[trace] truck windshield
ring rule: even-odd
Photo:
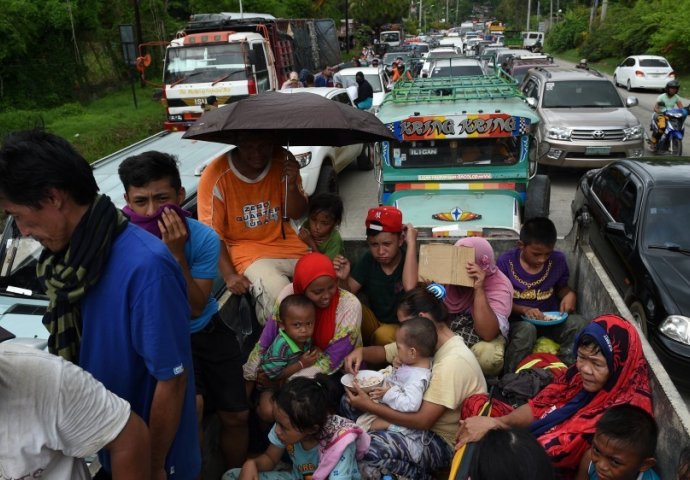
[[[396,168],[413,168],[464,167],[480,165],[510,165],[516,163],[519,156],[519,145],[517,137],[503,137],[496,139],[488,138],[484,139],[450,140],[433,140],[400,142],[392,142],[390,146],[391,165]]]
[[[24,295],[45,298],[36,278],[36,264],[43,248],[37,241],[29,237],[22,237],[15,223],[9,218],[0,248],[0,289],[4,292],[17,295]]]
[[[542,107],[547,108],[571,108],[602,107],[619,108],[623,107],[622,101],[615,88],[611,82],[607,80],[594,80],[588,81],[575,80],[571,81],[545,82],[544,95]]]
[[[247,80],[247,72],[245,64],[245,55],[241,44],[208,45],[188,46],[167,49],[166,55],[164,81],[167,84],[191,82],[197,83],[212,82],[220,80],[229,81]]]

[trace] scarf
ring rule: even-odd
[[[316,318],[313,335],[313,343],[324,351],[335,334],[336,312],[339,301],[339,290],[337,287],[337,278],[333,264],[329,257],[320,253],[315,252],[307,254],[300,258],[296,264],[293,279],[294,294],[303,294],[308,286],[316,279],[325,276],[332,278],[336,281],[336,291],[329,305],[325,308],[320,308],[316,307]]]
[[[49,351],[74,363],[78,363],[81,334],[81,322],[80,301],[85,294],[88,288],[96,284],[109,257],[113,241],[126,227],[128,221],[107,196],[98,195],[76,227],[65,250],[55,253],[44,248],[37,265],[37,277],[49,299],[49,306],[42,320],[50,335],[48,341]]]
[[[633,325],[622,318],[614,315],[604,315],[597,318],[577,336],[574,346],[576,352],[584,334],[588,334],[596,340],[609,365],[609,379],[599,392],[589,393],[582,389],[582,380],[575,364],[570,367],[558,380],[546,387],[529,403],[534,417],[539,419],[532,423],[530,430],[534,433],[553,461],[558,470],[570,475],[577,470],[579,459],[589,447],[595,430],[595,425],[605,410],[615,405],[628,404],[637,406],[652,414],[652,401],[648,365],[643,354],[641,341]]]
[[[319,463],[317,468],[312,476],[313,480],[325,480],[329,478],[330,474],[340,460],[347,446],[355,441],[355,458],[360,461],[368,450],[370,445],[371,440],[368,434],[360,427],[350,420],[344,418],[336,415],[330,415],[321,432],[322,439],[319,444],[318,448],[319,452]]]
[[[165,204],[160,207],[150,216],[138,214],[128,206],[125,206],[122,210],[132,223],[144,229],[159,238],[163,238],[158,223],[162,216],[164,208],[168,208],[176,212],[178,215],[184,222],[187,229],[187,233],[189,233],[189,228],[186,221],[186,217],[191,217],[192,214],[188,211],[183,209],[176,205],[172,204]]]
[[[475,261],[486,274],[484,282],[484,287],[489,303],[494,313],[501,315],[506,318],[510,315],[512,308],[513,289],[509,279],[497,269],[493,249],[487,240],[481,237],[467,237],[456,241],[455,246],[473,247],[475,251]],[[444,301],[450,313],[462,313],[469,312],[473,315],[474,292],[473,288],[454,285],[446,285],[447,294]]]

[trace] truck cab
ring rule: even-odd
[[[540,119],[529,107],[515,86],[496,76],[433,78],[399,82],[386,97],[378,113],[379,119],[397,136],[397,141],[381,142],[378,163],[379,203],[395,206],[402,210],[404,218],[418,228],[421,236],[456,236],[517,237],[522,221],[527,217],[549,215],[550,184],[547,177],[536,174],[533,131]]]

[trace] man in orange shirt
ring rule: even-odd
[[[244,294],[249,290],[256,301],[257,318],[263,325],[272,311],[276,297],[282,288],[290,282],[297,259],[307,252],[306,244],[301,241],[290,223],[283,220],[283,216],[298,220],[304,213],[307,206],[307,198],[303,191],[298,164],[292,154],[258,134],[251,134],[245,136],[232,151],[210,163],[203,173],[198,188],[198,219],[214,228],[225,244],[228,255],[221,255],[220,270],[230,291],[234,294]],[[285,179],[287,175],[287,208],[285,208]]]

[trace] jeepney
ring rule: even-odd
[[[377,115],[399,140],[381,143],[378,150],[377,169],[380,203],[395,206],[402,210],[405,221],[414,224],[423,236],[457,236],[480,235],[487,237],[517,237],[522,221],[526,218],[549,215],[550,185],[548,177],[536,174],[536,163],[533,134],[539,119],[514,85],[497,76],[430,78],[399,82],[386,97]]]

